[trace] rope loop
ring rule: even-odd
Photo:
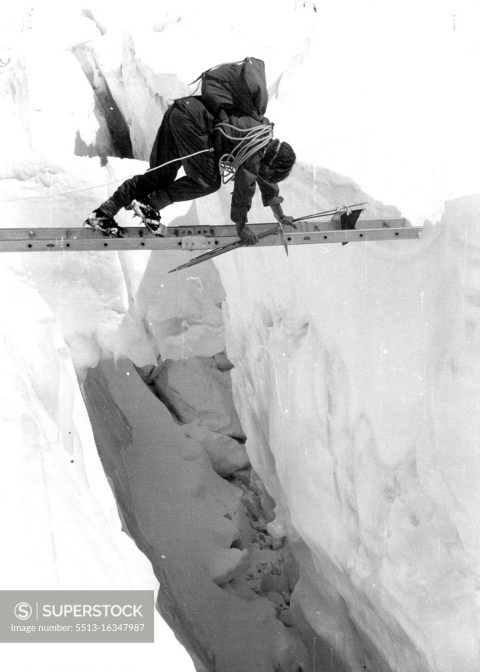
[[[260,151],[269,144],[273,137],[273,128],[269,125],[261,125],[253,127],[249,129],[240,129],[226,122],[221,122],[213,129],[220,131],[224,137],[236,143],[236,145],[231,152],[223,154],[219,161],[219,170],[223,184],[226,184],[235,178],[235,174],[238,168],[252,156]],[[228,133],[230,129],[243,134],[243,137],[237,137]]]

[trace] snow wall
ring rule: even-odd
[[[475,585],[478,574],[478,508],[480,459],[478,453],[479,356],[478,333],[479,196],[450,202],[440,225],[424,230],[421,242],[294,250],[288,259],[258,250],[260,264],[239,253],[218,263],[226,293],[227,350],[232,360],[235,396],[253,465],[276,502],[276,520],[269,525],[273,535],[288,535],[303,571],[294,593],[295,607],[321,636],[343,651],[351,669],[440,670],[478,668],[478,596]],[[362,646],[365,642],[383,655],[363,658]]]
[[[427,222],[420,241],[295,247],[287,259],[280,248],[242,250],[181,274],[167,275],[188,253],[93,253],[2,256],[2,386],[4,528],[9,550],[2,555],[2,588],[159,588],[159,610],[199,669],[243,670],[304,669],[439,672],[478,670],[478,461],[477,455],[479,242],[477,230],[480,196],[451,199],[436,226]],[[209,65],[254,52],[271,64],[271,117],[278,121],[278,134],[304,150],[291,178],[282,187],[286,209],[296,216],[350,202],[369,201],[366,216],[396,216],[398,209],[377,202],[350,179],[307,161],[303,127],[290,125],[295,87],[314,73],[320,38],[298,14],[289,46],[262,42],[263,34],[240,22],[222,46],[207,40],[208,14],[181,7],[145,19],[74,10],[18,12],[5,22],[2,58],[2,221],[4,226],[75,226],[128,175],[142,171],[161,116],[172,98],[189,92],[186,83]],[[232,363],[233,394],[248,454],[228,452],[228,465],[217,463],[239,419],[230,407],[211,430],[188,418],[176,423],[138,375],[162,360],[205,362],[225,348]],[[254,597],[240,582],[257,550],[246,522],[247,501],[239,486],[220,477],[246,466],[248,459],[261,479],[265,506],[276,506],[263,538],[288,542],[300,575],[290,599],[291,623],[282,623],[270,599]],[[172,669],[194,669],[190,658],[158,615],[154,653],[147,646],[102,648],[53,645],[4,651],[11,669]],[[227,188],[209,198],[168,209],[163,221],[228,222],[229,192]],[[198,364],[177,377],[177,387],[194,380],[201,397],[211,376]],[[202,44],[193,74],[188,53],[179,58],[179,44]],[[326,119],[348,126],[345,110],[328,107]],[[269,221],[269,214],[255,203],[250,220]],[[288,32],[276,14],[270,16],[272,30]],[[374,170],[365,158],[367,182]],[[437,208],[439,196],[430,194],[430,204]]]

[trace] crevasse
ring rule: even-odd
[[[232,16],[222,3],[210,3],[219,22],[214,28],[205,4],[142,15],[139,11],[12,10],[3,26],[0,59],[2,165],[0,175],[2,227],[74,227],[127,176],[143,170],[159,122],[170,100],[188,92],[187,83],[208,66],[252,52],[269,62],[270,112],[279,136],[292,142],[302,159],[282,189],[286,211],[297,216],[349,203],[368,201],[367,217],[397,216],[400,210],[377,201],[341,172],[351,174],[380,199],[396,203],[412,219],[432,214],[420,241],[295,247],[287,258],[281,248],[241,250],[184,274],[168,275],[167,271],[185,260],[186,253],[98,253],[1,255],[1,333],[2,519],[6,549],[1,558],[1,588],[149,588],[161,594],[154,647],[95,649],[91,646],[1,648],[9,669],[205,669],[215,667],[223,672],[312,669],[423,672],[478,671],[480,664],[478,645],[478,526],[479,280],[478,195],[457,197],[477,190],[472,169],[478,111],[469,86],[461,122],[452,131],[447,123],[475,55],[460,8],[454,36],[444,15],[397,7],[376,31],[371,9],[317,7],[321,22],[285,3],[252,3],[257,21],[246,11]],[[197,402],[209,385],[200,365],[174,376],[194,356],[209,361],[225,348],[231,361],[235,412],[219,419],[210,407],[215,425],[204,425],[205,407],[193,415],[190,397],[179,390],[194,379]],[[165,213],[164,222],[228,222],[230,197],[228,189],[200,201],[175,206]],[[159,363],[172,360],[169,405],[179,401],[173,416],[145,385],[145,374]],[[266,557],[276,572],[283,543],[286,574],[256,571]],[[402,50],[392,38],[396,21],[402,29]],[[269,217],[255,202],[251,222]],[[248,460],[253,464],[255,490],[249,490]],[[212,39],[219,26],[230,39]],[[121,214],[120,224],[132,224],[129,213]],[[457,92],[445,101],[444,90]]]

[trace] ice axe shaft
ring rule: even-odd
[[[297,222],[305,220],[312,219],[324,216],[334,215],[340,212],[343,208],[337,208],[329,210],[316,213],[296,218],[292,221]],[[367,205],[367,201],[362,203],[360,203],[349,205],[343,207],[350,209],[358,207],[363,205]]]
[[[281,223],[279,221],[278,226],[278,232],[280,236],[284,246],[287,257],[288,257],[289,253],[288,252],[288,247],[284,229]]]
[[[219,248],[213,249],[193,259],[188,262],[169,271],[169,273],[176,272],[203,262],[240,247],[246,246],[246,243],[241,240],[238,240],[223,246]],[[265,237],[283,232],[283,241],[284,235],[283,229],[280,224],[258,234],[256,238],[261,239]],[[284,240],[284,244],[286,247],[286,240]],[[287,254],[288,256],[288,249]]]

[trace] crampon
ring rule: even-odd
[[[135,216],[141,217],[140,218],[147,229],[156,236],[164,236],[160,231],[160,215],[152,206],[140,202],[136,200],[133,200],[130,207],[134,210]]]
[[[119,226],[113,218],[103,214],[101,211],[95,209],[83,223],[83,227],[89,227],[100,232],[103,236],[113,238],[122,238],[126,233],[125,229]]]

